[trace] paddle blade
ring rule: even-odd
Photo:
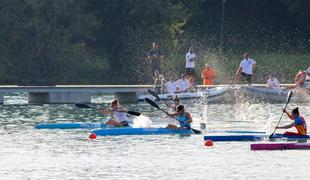
[[[152,106],[158,109],[160,109],[160,108],[155,102],[148,98],[145,98],[145,101]]]
[[[286,102],[288,105],[288,103],[290,100],[292,96],[293,92],[291,89],[288,93]]]
[[[127,113],[132,115],[139,116],[141,115],[141,113],[133,111],[127,111]]]
[[[202,132],[198,130],[191,128],[191,130],[192,130],[194,134],[201,134]]]
[[[79,108],[92,108],[86,104],[80,103],[76,103],[75,106]]]
[[[150,89],[148,89],[148,93],[155,97],[158,102],[160,99],[157,93],[154,91]]]

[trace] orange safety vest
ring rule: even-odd
[[[203,85],[212,85],[214,84],[214,80],[216,73],[214,69],[207,67],[202,71],[201,76],[203,80]]]

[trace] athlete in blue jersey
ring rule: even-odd
[[[190,123],[192,122],[192,118],[189,112],[185,112],[184,107],[184,105],[178,105],[175,113],[167,113],[168,116],[175,118],[179,121],[179,127],[175,125],[171,124],[170,124],[165,128],[176,129],[191,129],[191,127]]]

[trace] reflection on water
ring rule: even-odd
[[[99,137],[95,140],[88,141],[89,130],[38,130],[33,128],[35,124],[45,122],[95,122],[104,121],[110,117],[99,113],[97,108],[108,107],[110,100],[114,97],[108,96],[99,96],[95,97],[94,109],[81,109],[69,104],[47,105],[31,105],[15,103],[18,102],[27,101],[27,97],[6,96],[9,103],[0,106],[0,137],[1,141],[0,156],[0,179],[61,179],[65,178],[72,179],[220,179],[224,178],[235,179],[257,178],[266,179],[282,178],[287,179],[293,178],[304,179],[310,175],[307,161],[310,157],[309,151],[297,151],[251,152],[249,146],[251,142],[215,142],[213,148],[207,148],[203,146],[203,135],[184,136],[176,135],[168,135]],[[188,111],[192,114],[194,122],[193,126],[198,129],[201,122],[207,123],[207,131],[212,130],[263,130],[272,131],[279,120],[284,104],[277,104],[261,103],[255,104],[245,101],[234,104],[207,104],[205,100],[183,101]],[[170,123],[177,123],[174,119],[168,118],[160,111],[145,103],[125,104],[128,109],[143,113],[151,119],[154,125],[163,127]],[[299,106],[300,112],[309,123],[310,115],[309,104],[297,104],[289,103],[288,109]],[[283,117],[281,124],[287,124],[291,122],[287,117]],[[291,163],[295,164],[300,171],[291,171]],[[166,108],[163,103],[158,103],[161,107]]]

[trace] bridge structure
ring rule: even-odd
[[[147,93],[147,89],[153,88],[153,85],[66,85],[44,86],[28,86],[6,85],[0,85],[0,103],[4,103],[4,93],[28,93],[28,103],[34,104],[38,103],[42,104],[57,103],[90,103],[92,94],[99,93],[111,93],[122,102],[133,102],[137,101],[137,97],[138,95]],[[196,86],[199,88],[205,88],[227,86],[232,86],[229,84],[223,84],[219,85],[206,85],[208,86],[200,85]],[[293,87],[293,84],[282,84],[281,86]],[[267,86],[264,84],[253,84],[253,86]]]

